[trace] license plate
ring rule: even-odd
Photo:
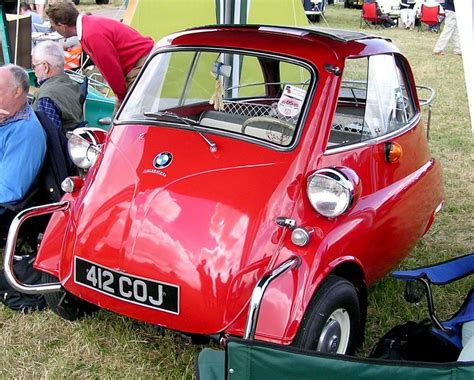
[[[174,314],[179,314],[179,286],[171,284],[156,281],[141,277],[126,275],[106,267],[104,267],[75,256],[75,283],[82,285],[108,295],[128,302]]]

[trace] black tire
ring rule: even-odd
[[[75,0],[73,1],[75,5],[79,5],[80,4],[80,0]]]
[[[349,0],[345,0],[344,3],[344,8],[350,8],[350,5]]]
[[[52,311],[66,320],[73,321],[98,311],[101,308],[80,299],[69,293],[64,290],[60,290],[62,291],[44,294],[44,297],[48,306]],[[43,272],[42,275],[42,283],[58,282],[57,278],[47,273]]]
[[[359,298],[355,287],[348,281],[341,277],[335,276],[329,276],[321,285],[311,301],[303,319],[293,345],[301,348],[328,353],[353,354],[357,343],[361,327],[361,314]]]
[[[109,0],[96,0],[96,4],[101,5],[109,4]]]

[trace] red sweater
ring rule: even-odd
[[[150,37],[145,37],[132,28],[115,20],[98,16],[88,16],[84,15],[82,18],[82,33],[81,44],[83,48],[92,60],[119,100],[122,101],[126,95],[125,77],[132,68],[134,68],[139,59],[148,55],[152,50],[154,43]]]

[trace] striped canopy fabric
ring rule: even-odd
[[[133,27],[145,35],[149,35],[156,41],[171,33],[192,27],[213,24],[254,24],[277,25],[296,25],[303,26],[308,24],[304,11],[301,0],[169,0],[130,0],[124,18],[124,22]]]

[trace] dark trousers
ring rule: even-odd
[[[9,210],[4,210],[6,211],[1,214],[0,215],[0,248],[4,248],[4,240],[6,239],[11,222],[15,215],[16,214]]]

